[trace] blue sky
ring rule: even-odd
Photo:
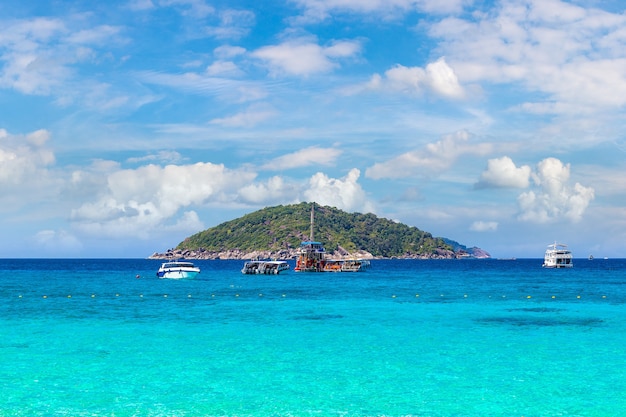
[[[218,1],[202,0],[46,1],[0,2],[0,216],[2,257],[142,257],[177,246],[186,236],[268,206],[314,201],[350,212],[371,212],[489,252],[495,257],[541,257],[547,245],[555,241],[568,244],[576,256],[626,257],[626,10],[620,1],[492,0],[340,0]]]

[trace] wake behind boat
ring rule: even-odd
[[[159,269],[156,274],[158,278],[173,279],[186,279],[193,278],[200,273],[200,269],[191,262],[183,261],[174,261],[170,262],[163,263]]]
[[[548,245],[548,248],[545,253],[543,267],[548,268],[573,268],[573,257],[571,251],[567,250],[567,245],[563,244],[559,244],[555,242],[554,244]]]

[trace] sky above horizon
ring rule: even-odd
[[[187,236],[269,206],[311,201],[350,212],[373,213],[484,250],[494,257],[542,257],[548,243],[567,243],[575,257],[626,257],[626,7],[619,1],[502,0],[286,0],[282,1],[140,0],[107,1],[64,0],[0,2],[0,220],[3,233],[0,257],[145,257],[174,247]]]

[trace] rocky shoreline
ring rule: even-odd
[[[246,251],[236,249],[221,251],[210,251],[203,248],[195,250],[190,250],[170,249],[163,253],[154,253],[147,259],[158,259],[165,260],[178,259],[201,260],[235,260],[266,259],[287,260],[296,259],[300,250],[296,249],[273,251],[268,250]],[[402,256],[392,257],[395,259],[452,259],[475,258],[490,258],[489,254],[483,251],[478,254],[471,254],[464,251],[456,252],[442,249],[438,249],[433,253],[428,255],[407,253]],[[371,253],[364,251],[349,252],[340,247],[336,250],[327,252],[330,259],[385,259],[378,257],[374,257]]]

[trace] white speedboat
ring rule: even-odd
[[[191,262],[185,261],[174,261],[163,263],[157,272],[156,276],[160,278],[175,279],[186,279],[193,278],[200,273],[200,269]]]
[[[568,250],[566,245],[562,244],[555,243],[548,246],[548,248],[545,253],[543,267],[548,268],[569,268],[573,267],[573,257],[571,251]]]
[[[245,262],[243,267],[241,271],[244,274],[278,274],[289,269],[289,264],[285,261],[263,261],[257,260],[255,261],[249,261]]]

